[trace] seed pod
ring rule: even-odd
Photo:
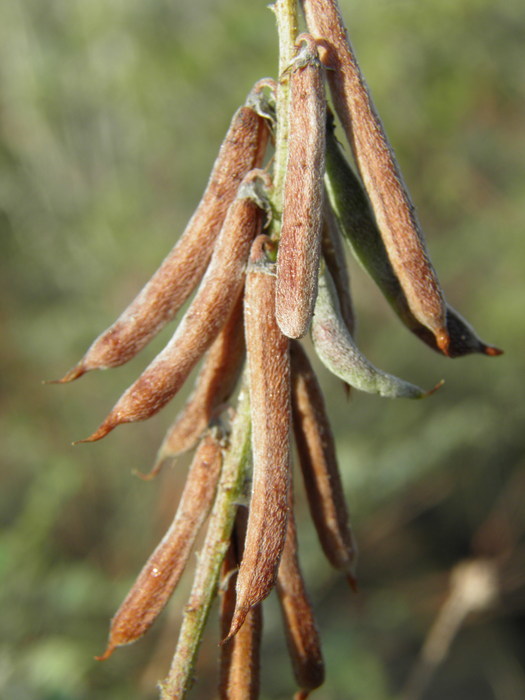
[[[345,256],[338,224],[327,197],[325,197],[322,237],[322,250],[323,258],[334,283],[339,301],[342,315],[349,332],[353,335],[355,331],[355,316],[350,289],[350,284],[348,272],[345,261]]]
[[[336,0],[302,0],[308,27],[319,43],[321,58],[325,65],[336,111],[342,122],[393,268],[405,293],[411,312],[417,320],[434,334],[438,347],[446,354],[449,340],[446,328],[446,308],[441,288],[427,253],[419,222],[382,124],[373,104],[352,49]]]
[[[267,181],[267,176],[259,171],[251,171],[244,179],[237,196],[230,208],[215,247],[211,262],[196,295],[171,340],[136,381],[121,397],[101,426],[85,442],[95,441],[102,438],[119,424],[145,420],[160,410],[178,391],[193,368],[211,344],[228,318],[242,291],[245,269],[250,247],[261,226],[262,211],[259,205],[261,201],[257,189],[257,183],[262,178]]]
[[[377,393],[384,397],[397,398],[421,398],[429,394],[418,387],[377,369],[361,354],[354,342],[342,318],[339,305],[333,283],[327,271],[319,278],[319,290],[312,325],[312,338],[316,352],[320,360],[331,372],[356,389],[370,393]]]
[[[289,429],[291,421],[290,390],[289,341],[281,332],[275,320],[275,278],[272,267],[266,262],[263,247],[270,239],[260,235],[253,244],[246,280],[244,313],[252,425],[253,479],[245,548],[236,584],[237,596],[235,610],[228,638],[232,637],[240,628],[249,610],[267,596],[275,583],[279,561],[284,547],[288,509],[288,494],[290,467],[290,443]]]
[[[132,643],[147,632],[168,601],[178,583],[187,563],[193,545],[199,531],[212,505],[222,462],[220,441],[213,435],[209,433],[201,443],[193,459],[176,515],[170,527],[142,570],[129,593],[112,620],[108,645],[104,653],[97,660],[105,660],[112,654],[116,647]]]
[[[259,167],[263,160],[269,134],[266,121],[248,107],[242,107],[235,114],[215,162],[207,187],[199,205],[179,240],[153,276],[135,299],[115,322],[95,340],[79,364],[63,377],[61,383],[76,379],[91,369],[104,369],[121,365],[133,357],[175,316],[203,275],[211,257],[215,243],[229,207],[243,178],[251,169]]]
[[[221,644],[219,697],[223,700],[256,700],[259,696],[260,649],[262,634],[262,604],[258,604],[249,611],[244,623],[238,633],[226,643]],[[246,509],[240,508],[237,513],[236,525],[232,537],[232,541],[223,565],[223,579],[227,584],[221,600],[221,639],[228,634],[235,606],[235,585],[238,567],[241,561],[246,527]]]
[[[319,635],[312,608],[305,586],[298,559],[298,547],[292,497],[290,499],[289,513],[285,546],[278,570],[277,591],[282,611],[287,644],[295,677],[300,689],[295,698],[306,698],[312,690],[319,687],[324,681],[324,663],[322,655]]]
[[[303,34],[298,39],[299,50],[289,70],[290,90],[289,135],[281,232],[277,260],[276,317],[281,331],[289,337],[300,338],[308,331],[313,311],[317,290],[322,220],[326,106],[321,67],[315,42],[309,35]]]
[[[240,296],[230,316],[224,325],[204,359],[203,367],[197,378],[194,391],[173,424],[168,430],[158,453],[155,465],[148,476],[150,478],[156,475],[165,461],[193,448],[204,431],[219,412],[234,390],[241,370],[245,352],[242,309],[244,305]]]
[[[323,395],[315,374],[306,354],[300,344],[293,342],[291,349],[293,421],[297,448],[311,514],[323,550],[327,558],[335,568],[346,573],[350,583],[355,588],[355,568],[357,557],[357,548],[351,528],[336,454],[334,438],[326,411]]]
[[[329,118],[326,141],[326,177],[328,198],[340,224],[341,229],[347,240],[356,258],[374,280],[393,309],[408,329],[436,351],[443,352],[437,345],[434,335],[414,317],[409,307],[407,299],[391,264],[365,193],[360,182],[345,158],[335,138],[333,120]],[[493,356],[501,354],[501,350],[486,344],[479,339],[474,331],[454,309],[447,305],[446,327],[450,340],[446,354],[452,358],[476,352]],[[338,289],[339,299],[341,294]]]

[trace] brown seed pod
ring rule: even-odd
[[[326,68],[335,108],[343,125],[372,207],[393,268],[405,293],[410,308],[416,319],[434,334],[438,347],[446,354],[449,341],[446,325],[446,306],[437,276],[428,256],[419,222],[382,124],[373,104],[350,43],[336,0],[302,0],[308,27],[318,42],[321,58]]]
[[[261,179],[268,181],[267,174],[254,170],[247,175],[239,189],[237,197],[231,205],[216,244],[210,264],[196,295],[171,340],[135,382],[121,397],[108,416],[95,433],[83,442],[89,442],[99,440],[120,424],[148,419],[162,408],[178,391],[193,368],[211,344],[228,318],[242,291],[246,264],[251,244],[260,229],[262,216],[261,202],[257,187]]]
[[[260,651],[262,634],[262,604],[258,604],[249,611],[239,632],[231,639],[221,645],[219,696],[223,700],[256,700],[259,696]],[[223,565],[223,580],[226,586],[221,599],[221,638],[225,638],[229,631],[234,610],[236,597],[235,588],[238,567],[242,557],[246,527],[246,509],[240,508],[237,514],[235,529],[232,535],[232,541]]]
[[[64,376],[60,382],[72,381],[90,370],[121,366],[133,357],[175,316],[203,275],[211,257],[215,243],[229,207],[235,197],[241,181],[250,170],[261,166],[266,148],[269,131],[266,121],[248,107],[242,107],[235,114],[220,150],[203,197],[180,239],[153,276],[135,299],[112,325],[94,341],[79,364]]]
[[[97,660],[105,660],[112,654],[116,647],[132,643],[147,632],[168,601],[178,583],[187,563],[193,544],[213,502],[222,462],[220,441],[213,434],[208,434],[202,441],[197,450],[190,468],[175,518],[161,541],[146,563],[127,596],[112,619],[107,649]]]
[[[235,388],[241,370],[245,352],[243,325],[243,300],[240,296],[229,318],[221,330],[204,359],[204,364],[196,380],[195,388],[186,404],[168,431],[158,452],[156,463],[147,478],[151,478],[157,474],[165,460],[176,456],[193,448],[204,431],[223,407]]]
[[[334,438],[326,411],[323,395],[313,369],[304,350],[299,343],[292,343],[291,348],[292,388],[292,402],[295,439],[311,514],[323,550],[327,558],[336,569],[345,572],[352,586],[355,587],[355,569],[357,557],[357,548],[351,528],[336,454]]]
[[[253,244],[246,280],[244,313],[252,425],[253,479],[245,548],[236,584],[237,596],[235,611],[228,638],[232,637],[240,628],[249,610],[267,596],[275,583],[279,561],[284,547],[288,509],[288,494],[290,467],[290,425],[291,421],[290,388],[289,341],[281,332],[275,320],[275,278],[272,267],[265,260],[264,245],[270,241],[266,236],[259,236]]]
[[[433,333],[416,319],[411,311],[403,289],[393,269],[362,185],[344,156],[334,134],[333,119],[329,119],[326,143],[326,174],[328,199],[340,224],[340,228],[347,240],[356,258],[372,277],[395,312],[407,328],[433,349],[439,352],[444,352],[437,345]],[[480,353],[492,356],[500,355],[502,351],[481,341],[469,324],[452,308],[447,305],[446,326],[450,341],[446,349],[446,356],[453,358],[472,353]],[[343,299],[332,267],[329,263],[329,258],[324,255],[337,288],[338,295],[341,303],[341,312],[344,316]]]
[[[298,547],[295,521],[293,513],[293,502],[291,496],[285,546],[278,570],[277,591],[282,611],[287,644],[295,677],[300,689],[296,699],[308,697],[309,693],[324,683],[324,663],[322,655],[319,636],[311,604],[305,586],[298,559]]]
[[[316,44],[311,36],[304,34],[298,38],[298,51],[289,69],[290,91],[289,134],[281,232],[277,259],[276,318],[282,332],[289,337],[296,338],[302,337],[308,330],[313,312],[317,290],[322,221],[326,105],[323,81],[323,69],[320,63]]]

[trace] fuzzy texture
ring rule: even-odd
[[[328,69],[327,76],[337,113],[343,125],[372,207],[393,268],[405,293],[410,308],[416,319],[434,334],[438,346],[446,353],[449,340],[446,328],[446,305],[437,277],[426,250],[422,232],[412,203],[381,121],[376,111],[351,46],[336,0],[302,0],[309,30],[318,41],[322,61]]]
[[[277,260],[276,319],[282,332],[290,338],[301,338],[308,331],[316,298],[322,225],[326,106],[323,82],[323,72],[315,42],[309,35],[301,35],[298,41],[300,47],[289,70],[290,92],[289,133],[282,222]]]
[[[263,247],[266,237],[260,236],[254,243],[246,279],[244,312],[252,424],[253,478],[245,547],[236,585],[237,599],[229,637],[238,631],[250,609],[269,594],[275,583],[280,558],[284,547],[288,509],[288,496],[290,465],[290,442],[289,427],[291,422],[289,342],[279,329],[275,320],[275,277],[266,262]]]
[[[345,158],[334,134],[333,120],[329,120],[326,142],[326,175],[328,198],[338,220],[342,231],[356,258],[373,279],[395,312],[407,328],[433,349],[452,358],[474,353],[480,353],[492,356],[499,355],[502,351],[481,341],[472,328],[454,309],[447,305],[446,310],[446,325],[449,342],[445,352],[437,345],[435,335],[414,317],[404,291],[390,261],[367,197],[358,178]],[[341,293],[338,286],[338,297],[342,300]],[[344,308],[341,300],[342,313]]]
[[[116,647],[132,643],[146,633],[165,606],[179,581],[187,563],[193,545],[200,529],[209,512],[214,499],[222,462],[220,442],[213,435],[206,435],[196,452],[189,471],[176,515],[170,527],[143,568],[127,596],[112,619],[107,649],[97,660],[105,660],[110,656]]]
[[[312,338],[317,355],[323,364],[334,374],[354,388],[370,393],[376,393],[384,397],[395,398],[421,398],[428,394],[418,387],[374,367],[361,353],[355,344],[342,318],[336,291],[327,271],[320,277],[318,294],[312,326]]]
[[[337,220],[329,204],[328,197],[325,197],[322,237],[322,255],[336,288],[342,315],[349,332],[353,335],[356,329],[356,322],[350,288],[350,279],[346,265],[345,254]]]
[[[279,567],[276,589],[281,607],[287,644],[295,677],[300,690],[296,697],[306,698],[310,692],[324,683],[325,670],[319,635],[312,608],[306,589],[298,559],[298,545],[295,520],[293,514],[293,500],[290,494],[290,512],[288,520],[285,546]]]
[[[204,358],[203,366],[196,380],[194,390],[182,410],[168,430],[158,453],[156,463],[149,476],[154,476],[161,467],[163,462],[193,448],[209,424],[224,409],[224,404],[230,397],[237,383],[245,354],[242,311],[244,306],[240,296],[230,316]]]
[[[233,201],[240,183],[249,171],[260,166],[264,157],[269,133],[267,123],[250,107],[242,107],[235,114],[220,150],[202,199],[181,237],[150,280],[135,299],[112,325],[94,341],[79,364],[75,367],[60,381],[65,382],[78,378],[89,370],[115,367],[123,364],[132,358],[174,317],[201,279],[211,258],[214,246],[229,207]]]
[[[253,607],[248,613],[244,623],[239,631],[233,638],[221,645],[219,696],[222,700],[255,700],[259,697],[260,675],[260,653],[262,634],[262,604]],[[230,547],[223,563],[222,576],[225,587],[221,601],[221,635],[223,639],[228,633],[235,607],[236,596],[235,589],[238,567],[242,558],[246,528],[246,509],[242,508],[238,511]]]
[[[346,573],[351,584],[355,587],[355,569],[357,558],[357,547],[351,528],[336,454],[334,438],[327,415],[322,391],[306,354],[298,343],[293,343],[291,349],[293,422],[297,448],[311,515],[323,550],[327,558],[335,568]]]
[[[193,368],[214,340],[229,316],[242,291],[246,264],[251,244],[261,226],[261,210],[249,194],[251,184],[259,179],[259,171],[251,171],[241,185],[243,196],[236,199],[231,205],[217,241],[210,264],[195,297],[170,341],[135,382],[121,397],[101,426],[87,441],[94,441],[102,438],[119,424],[145,420],[160,410],[179,390]]]

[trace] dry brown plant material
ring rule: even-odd
[[[85,442],[99,440],[120,424],[145,420],[160,410],[179,390],[193,368],[211,344],[228,318],[242,291],[245,269],[251,244],[260,229],[262,218],[262,211],[257,202],[260,198],[255,193],[255,187],[261,176],[266,180],[265,174],[258,171],[252,171],[244,179],[236,198],[230,207],[216,244],[210,264],[195,297],[170,341],[136,381],[121,397],[101,426]]]
[[[204,437],[197,450],[188,473],[184,489],[174,520],[161,541],[143,568],[127,596],[112,619],[108,644],[105,651],[97,660],[105,660],[112,654],[116,647],[132,643],[146,633],[165,606],[178,583],[186,565],[192,548],[198,533],[213,503],[222,462],[220,441],[215,435],[209,434]]]
[[[107,368],[122,365],[133,357],[174,317],[204,274],[229,206],[233,202],[240,183],[248,172],[262,164],[267,144],[269,131],[266,121],[248,107],[242,107],[235,114],[220,150],[203,197],[180,239],[155,273],[136,298],[113,324],[95,340],[79,364],[64,376],[61,382],[72,381],[90,370]]]
[[[376,111],[349,41],[344,23],[336,0],[302,0],[308,27],[318,42],[321,58],[326,67],[335,108],[344,128],[370,201],[393,268],[406,295],[409,306],[416,319],[434,334],[438,347],[446,354],[449,341],[446,325],[446,306],[437,277],[426,250],[422,232],[411,200],[380,119]]]
[[[297,448],[311,515],[323,550],[327,558],[336,569],[345,572],[351,585],[355,588],[355,569],[357,558],[357,548],[351,528],[336,454],[334,438],[326,411],[324,399],[320,386],[307,356],[299,343],[292,343],[291,350],[293,422]]]
[[[287,643],[295,678],[300,689],[294,700],[306,698],[312,690],[319,687],[324,681],[324,664],[319,636],[311,605],[304,582],[298,559],[298,546],[295,519],[293,513],[293,499],[291,494],[285,546],[279,567],[277,583],[277,591],[282,612]]]
[[[245,352],[243,325],[243,300],[240,296],[229,318],[221,330],[204,359],[202,368],[196,380],[195,389],[173,424],[168,430],[158,453],[156,463],[148,477],[156,476],[164,461],[193,448],[204,431],[222,409],[234,390],[241,370]]]
[[[395,312],[409,330],[437,352],[444,352],[437,346],[434,334],[416,319],[410,309],[407,299],[390,261],[368,200],[361,183],[346,159],[335,137],[333,118],[328,118],[326,149],[326,161],[327,201],[332,205],[325,206],[330,212],[332,207],[340,226],[335,238],[342,232],[347,240],[355,257],[371,276]],[[502,351],[481,341],[472,327],[448,304],[446,309],[446,324],[449,342],[445,355],[452,358],[476,352],[492,356],[500,355]],[[336,275],[337,267],[326,254],[323,243],[323,253],[337,290],[341,306],[341,314],[345,316],[343,302],[344,298]]]
[[[221,655],[219,693],[221,700],[256,700],[259,696],[260,674],[260,652],[262,633],[262,604],[258,604],[249,611],[242,626],[236,635],[221,645]],[[225,638],[229,631],[236,601],[235,585],[237,576],[237,570],[242,557],[243,545],[246,528],[246,509],[240,508],[237,515],[236,524],[231,543],[223,565],[223,579],[225,586],[221,601],[221,639]]]
[[[291,422],[289,344],[288,338],[282,334],[275,320],[275,277],[272,266],[267,262],[264,247],[270,239],[260,235],[253,244],[246,280],[244,315],[252,425],[253,478],[245,547],[236,585],[237,597],[235,610],[228,638],[232,637],[240,628],[249,610],[269,594],[275,583],[279,561],[284,547],[288,509],[288,496],[290,465],[290,442],[289,427]]]
[[[317,290],[323,207],[323,179],[325,163],[325,134],[326,104],[323,81],[323,72],[315,41],[306,33],[298,38],[298,51],[288,72],[291,96],[289,119],[289,135],[282,222],[277,261],[276,312],[278,324],[284,334],[293,338],[302,337],[308,330],[313,312]]]

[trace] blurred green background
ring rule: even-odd
[[[197,203],[231,115],[257,78],[275,74],[277,57],[274,21],[264,2],[148,0],[25,0],[0,3],[0,287],[1,539],[0,696],[14,700],[155,698],[155,684],[167,671],[191,577],[186,576],[168,611],[145,639],[101,664],[92,659],[104,650],[108,621],[173,515],[188,460],[146,484],[132,475],[132,469],[146,470],[183,397],[148,423],[122,427],[101,443],[71,447],[70,441],[87,436],[169,336],[169,329],[128,366],[106,373],[93,373],[71,386],[44,386],[40,381],[61,376],[133,297],[171,247]],[[434,261],[450,302],[469,318],[484,339],[506,349],[503,358],[442,359],[406,332],[360,269],[352,268],[361,347],[378,366],[428,387],[444,377],[446,386],[426,402],[394,402],[356,394],[347,402],[338,382],[321,370],[338,439],[338,449],[361,554],[357,597],[323,560],[300,494],[302,560],[321,630],[327,667],[327,683],[313,696],[322,700],[385,700],[395,698],[513,700],[525,697],[524,405],[525,197],[525,86],[523,64],[525,17],[521,0],[444,0],[422,3],[417,0],[347,0],[341,4],[364,71],[419,210]],[[294,688],[274,599],[266,603],[262,698],[290,698]],[[454,566],[472,558],[488,559],[496,577],[491,605],[467,615],[468,598],[444,607]],[[432,637],[443,642],[444,658],[418,689],[418,657],[431,626],[448,610],[458,635]],[[193,698],[213,698],[219,624],[212,618],[202,651]]]

